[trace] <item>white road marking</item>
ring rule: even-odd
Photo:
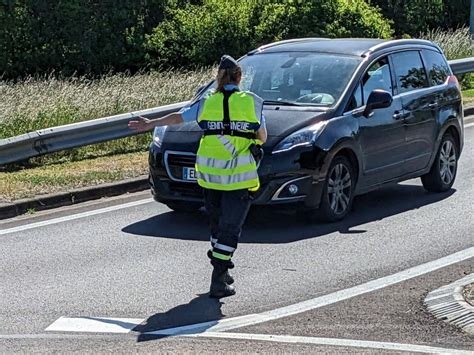
[[[368,293],[377,290],[405,281],[470,258],[474,257],[474,246],[439,259],[416,266],[397,273],[374,280],[346,289],[341,290],[302,302],[268,311],[257,314],[252,314],[207,322],[199,323],[183,326],[147,332],[143,334],[156,335],[165,335],[169,336],[176,335],[193,334],[209,332],[221,332],[266,322],[312,310]],[[54,330],[61,331],[68,331],[67,329],[56,326]],[[125,319],[120,320],[126,323],[133,323],[133,320]],[[46,330],[53,330],[50,325]]]
[[[225,331],[261,323],[293,315],[312,310],[345,300],[367,293],[384,288],[433,271],[467,259],[474,257],[474,247],[469,248],[436,260],[410,268],[400,272],[374,280],[346,289],[337,291],[330,294],[314,298],[309,300],[257,314],[253,314],[241,317],[219,320],[216,324],[209,327],[209,322],[192,325],[194,331]],[[179,327],[151,332],[149,334],[163,334],[172,335],[184,333],[188,333],[191,326]]]
[[[0,230],[0,235],[3,235],[35,228],[50,225],[95,215],[140,205],[152,202],[153,201],[152,197],[147,199],[132,202],[109,207],[99,209],[71,215],[33,223],[10,228],[6,229]],[[474,123],[471,123],[464,125],[464,128],[468,128],[474,126]]]
[[[116,318],[104,317],[77,317],[71,318],[65,317],[61,317],[45,329],[47,331],[79,332],[109,333],[127,333],[146,320],[144,319]]]
[[[229,333],[211,332],[209,333],[191,335],[186,335],[186,337],[203,337],[208,338],[231,339],[252,340],[285,343],[292,343],[346,347],[366,348],[377,349],[400,351],[443,354],[468,354],[473,355],[472,351],[467,351],[420,345],[412,344],[406,344],[386,342],[369,341],[350,339],[326,338],[315,337],[260,334],[234,333]]]
[[[95,215],[114,211],[127,208],[133,207],[152,202],[154,200],[151,198],[147,198],[147,199],[136,201],[94,210],[52,219],[23,225],[6,229],[0,230],[0,235],[4,235],[8,234],[40,227],[78,219]]]
[[[471,123],[464,125],[464,128],[468,128],[474,126],[474,123]]]

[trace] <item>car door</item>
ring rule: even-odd
[[[378,109],[374,110],[371,116],[367,118],[363,116],[353,117],[358,120],[359,132],[357,139],[363,156],[362,177],[360,183],[362,187],[372,186],[396,178],[402,174],[401,168],[404,160],[405,129],[403,124],[400,98],[394,97],[392,104],[387,108]],[[387,55],[372,63],[363,75],[359,86],[354,94],[355,106],[364,106],[371,92],[376,89],[382,89],[393,95],[393,88],[390,64]]]
[[[412,173],[425,168],[429,163],[434,143],[435,132],[437,128],[436,121],[436,116],[440,99],[438,89],[429,86],[426,70],[423,64],[420,51],[416,50],[396,52],[390,56],[395,75],[395,91],[399,96],[401,100],[403,112],[403,122],[406,130],[405,137],[406,142],[405,147],[405,155],[404,173]]]

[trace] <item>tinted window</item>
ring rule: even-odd
[[[243,70],[243,78],[241,84],[242,90],[250,90],[266,100],[273,100],[299,103],[303,105],[332,106],[339,99],[361,60],[359,57],[307,52],[282,52],[280,53],[272,53],[251,55],[246,57],[239,62]]]
[[[422,88],[427,87],[427,82],[426,73],[418,51],[408,51],[393,54],[392,59],[396,76],[397,85],[399,93],[402,93]]]
[[[388,92],[393,95],[392,87],[392,83],[391,79],[389,62],[387,57],[385,57],[372,64],[364,75],[362,79],[363,95],[363,103],[367,102],[367,100],[371,92],[376,89],[380,89]]]
[[[437,52],[429,50],[423,50],[423,58],[428,75],[430,84],[432,86],[440,85],[444,83],[449,75],[450,71],[446,62],[441,54]]]

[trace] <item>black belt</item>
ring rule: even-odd
[[[204,136],[215,135],[227,135],[241,137],[249,139],[256,139],[256,133],[252,132],[245,132],[234,130],[226,129],[228,130],[225,129],[221,130],[208,130],[204,131]]]

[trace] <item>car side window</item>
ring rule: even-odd
[[[425,69],[418,51],[406,51],[397,53],[391,55],[395,73],[398,93],[403,93],[418,89],[424,88],[428,87],[428,83]]]
[[[428,75],[430,86],[434,86],[444,84],[450,73],[448,65],[443,57],[441,53],[431,50],[423,50],[422,54],[425,65]]]
[[[347,108],[347,110],[351,110],[363,106],[367,101],[370,94],[373,90],[380,89],[388,92],[393,95],[393,87],[390,72],[390,65],[387,57],[383,57],[370,66],[363,76],[360,84],[355,89]]]
[[[383,57],[371,65],[368,69],[364,75],[362,79],[362,83],[363,103],[365,104],[370,94],[373,90],[380,89],[388,92],[393,95],[392,85],[389,62],[387,57]]]

